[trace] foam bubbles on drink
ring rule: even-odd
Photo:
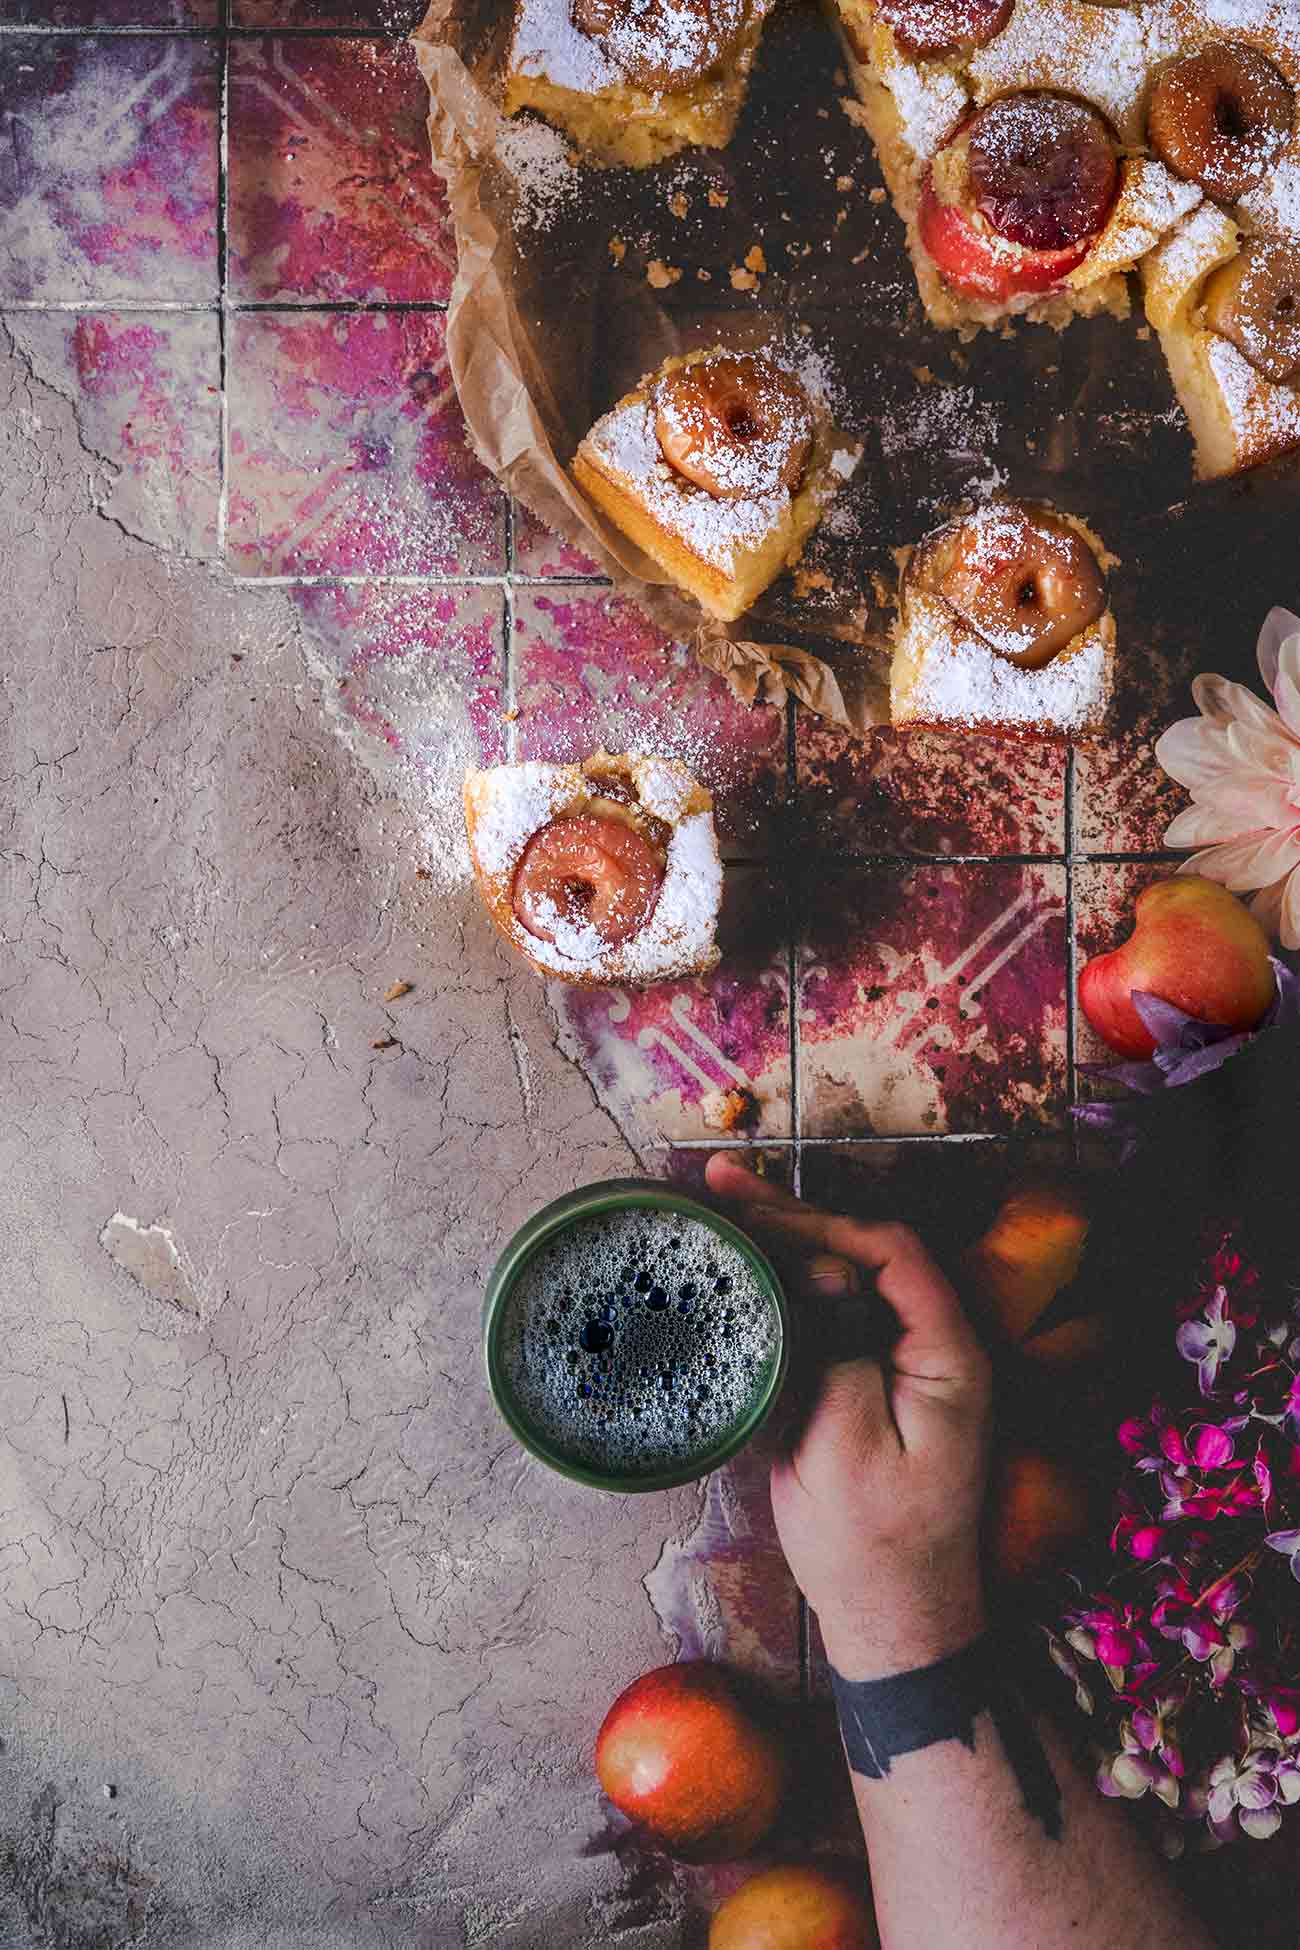
[[[764,1391],[780,1353],[776,1310],[742,1253],[697,1220],[634,1210],[578,1221],[534,1255],[509,1293],[498,1343],[503,1376],[526,1421],[555,1453],[611,1475],[653,1474],[703,1455],[721,1443]]]

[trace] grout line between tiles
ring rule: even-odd
[[[828,1137],[804,1136],[798,1138],[756,1134],[723,1133],[703,1138],[659,1138],[650,1140],[648,1148],[652,1150],[786,1149],[791,1150],[836,1146],[943,1145],[978,1145],[1012,1141],[1020,1143],[1060,1141],[1061,1130],[1045,1127],[1030,1134],[1022,1132],[871,1133]]]
[[[515,504],[513,495],[507,494],[505,498],[505,552],[506,570],[502,582],[503,608],[503,694],[506,719],[506,750],[508,762],[515,763],[518,758],[518,709],[516,696],[514,571],[516,550],[515,519]]]
[[[1077,971],[1075,864],[1078,857],[1075,847],[1075,813],[1076,779],[1075,753],[1072,746],[1067,752],[1064,787],[1066,906],[1066,1098],[1072,1132],[1078,1124],[1072,1113],[1078,1101],[1078,1078],[1076,1056],[1077,997],[1076,979]]]
[[[220,0],[221,43],[218,70],[218,153],[217,236],[218,302],[217,306],[219,431],[217,530],[217,556],[224,562],[227,548],[230,474],[230,451],[228,273],[229,58],[228,25],[229,0]]]
[[[185,26],[173,24],[116,25],[65,25],[0,21],[0,37],[25,37],[95,39],[164,38],[174,40],[209,40],[221,37],[238,40],[301,39],[349,39],[399,46],[409,41],[409,32],[364,27],[297,26],[241,27],[227,24],[224,0],[217,20],[212,26]],[[412,27],[417,23],[418,15],[412,18]]]

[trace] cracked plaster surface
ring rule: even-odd
[[[0,328],[0,1248],[0,1946],[186,1945],[209,1950],[364,1950],[372,1944],[546,1950],[616,1939],[630,1950],[678,1943],[680,1896],[671,1888],[629,1901],[614,1854],[584,1850],[602,1818],[586,1754],[611,1693],[666,1652],[642,1579],[698,1514],[696,1497],[595,1499],[536,1466],[504,1435],[479,1380],[478,1308],[499,1242],[528,1212],[578,1182],[635,1168],[621,1134],[559,1048],[542,989],[467,918],[472,895],[418,879],[419,821],[382,752],[337,737],[285,591],[234,587],[215,569],[157,551],[100,510],[110,466],[83,443],[73,413]],[[398,1005],[381,1000],[396,979],[416,985]]]

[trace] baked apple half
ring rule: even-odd
[[[997,501],[943,525],[925,538],[912,555],[907,570],[907,584],[941,598],[1000,656],[1022,669],[1042,669],[1103,614],[1106,603],[1105,579],[1093,549],[1074,527],[1047,508],[1033,502]]]
[[[923,190],[918,219],[921,241],[947,283],[963,296],[997,304],[1053,290],[1082,262],[1107,220],[1118,189],[1118,163],[1110,131],[1099,113],[1072,98],[1049,93],[1020,93],[999,98],[978,111],[934,159]]]

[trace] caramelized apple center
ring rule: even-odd
[[[805,466],[813,435],[812,411],[805,389],[794,375],[763,355],[719,355],[675,369],[660,382],[655,399],[655,432],[666,461],[686,480],[721,499],[755,497],[797,487]]]
[[[1095,555],[1080,534],[1046,510],[1009,503],[997,505],[940,529],[920,546],[909,569],[910,582],[942,597],[1000,655],[1023,669],[1043,668],[1101,615],[1105,605],[1105,586]]]
[[[1027,93],[1000,98],[975,114],[966,131],[969,178],[976,207],[998,234],[1030,250],[1063,250],[1095,234],[1103,225],[1117,190],[1118,168],[1109,132],[1100,115],[1084,104],[1059,95]]]
[[[512,887],[512,904],[519,923],[535,938],[581,951],[592,932],[604,946],[619,946],[640,932],[654,912],[664,877],[665,857],[637,829],[620,821],[588,814],[573,814],[558,818],[532,836],[519,862]]]

